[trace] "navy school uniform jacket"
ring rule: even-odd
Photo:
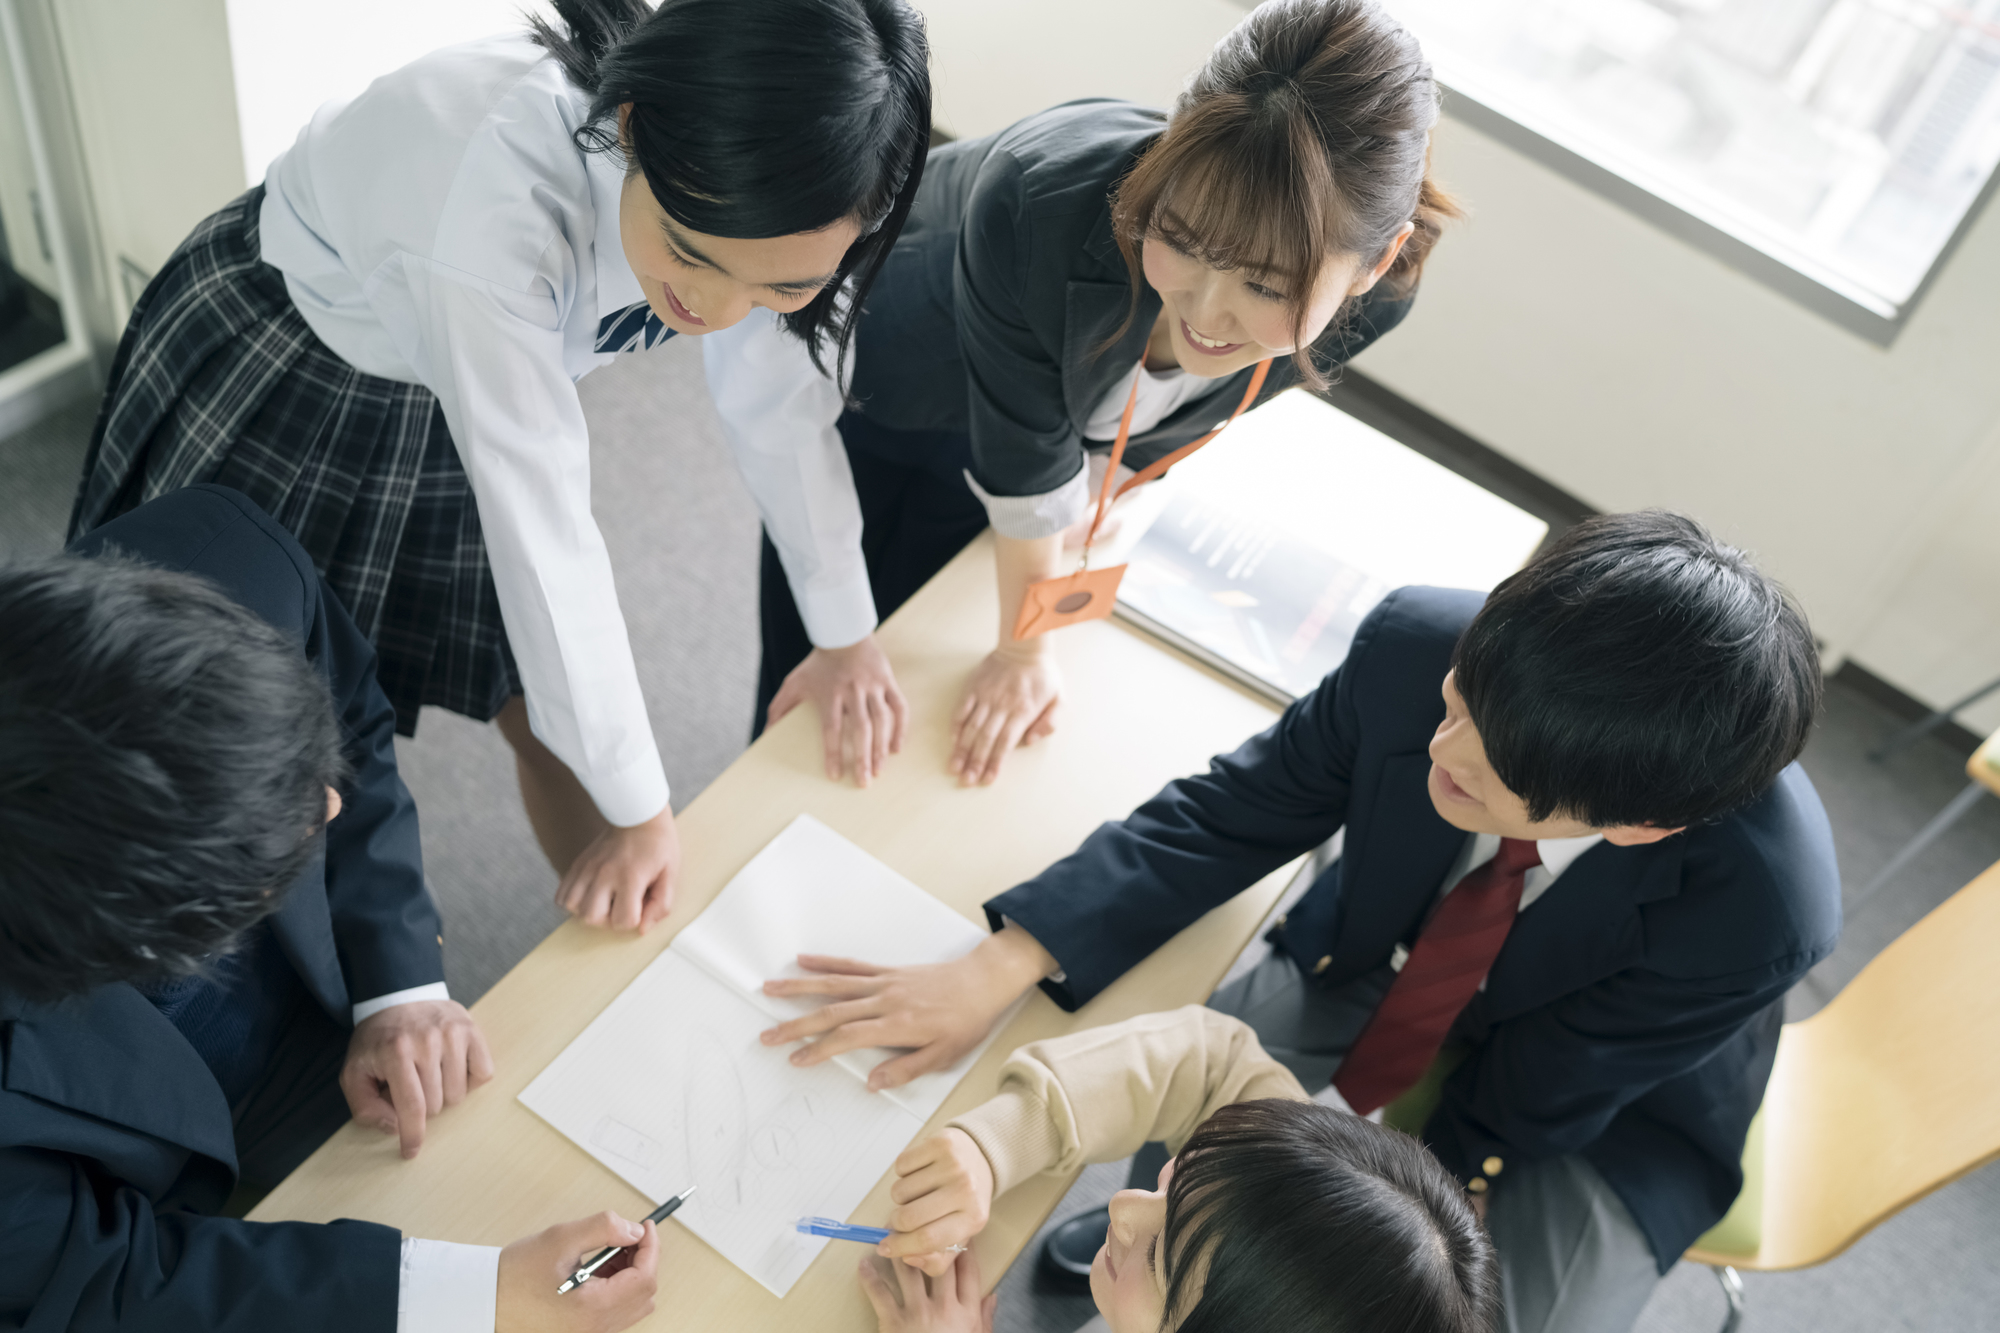
[[[361,1222],[261,1224],[208,1216],[225,1202],[238,1176],[229,1105],[202,1058],[135,988],[117,983],[57,1005],[28,1005],[0,990],[0,1326],[36,1330],[393,1330],[396,1326],[401,1238],[395,1229]],[[205,484],[169,494],[83,536],[70,550],[91,555],[113,549],[159,566],[204,576],[296,641],[329,684],[354,775],[342,792],[343,813],[327,827],[324,856],[289,889],[271,923],[279,945],[309,992],[344,1027],[354,1002],[443,980],[439,919],[423,879],[415,806],[397,772],[393,748],[395,714],[373,678],[374,653],[291,536],[235,490]]]
[[[1510,1160],[1580,1153],[1621,1197],[1647,1236],[1663,1273],[1726,1210],[1741,1188],[1740,1154],[1775,1056],[1785,991],[1834,947],[1839,927],[1839,882],[1828,819],[1804,771],[1792,764],[1754,804],[1646,847],[1594,846],[1517,919],[1485,984],[1453,1029],[1471,1053],[1449,1078],[1423,1138],[1446,1166],[1467,1182]],[[1212,762],[1208,773],[1175,781],[1123,821],[1100,826],[1076,853],[985,905],[996,930],[1003,916],[1018,923],[1054,953],[1066,978],[1043,986],[1067,1010],[1081,1005],[1199,916],[1345,827],[1344,855],[1288,914],[1275,939],[1317,987],[1340,987],[1384,965],[1396,945],[1413,941],[1467,835],[1438,816],[1427,793],[1428,744],[1445,711],[1439,692],[1458,636],[1483,601],[1478,593],[1409,587],[1392,594],[1362,624],[1347,661],[1264,733]]]

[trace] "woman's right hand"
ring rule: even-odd
[[[996,779],[1005,755],[1015,747],[1053,733],[1061,689],[1061,675],[1045,635],[1034,639],[1007,641],[986,657],[975,671],[964,698],[953,717],[955,744],[947,769],[965,785],[987,785]]]
[[[950,1270],[940,1277],[927,1278],[924,1273],[901,1263],[893,1264],[894,1284],[887,1280],[874,1256],[863,1256],[858,1267],[861,1284],[876,1312],[881,1333],[991,1333],[998,1293],[980,1299],[981,1275],[976,1257],[969,1251],[958,1256]]]
[[[560,1224],[507,1245],[500,1254],[494,1323],[495,1333],[617,1333],[653,1313],[659,1251],[657,1229],[652,1222],[634,1223],[608,1211],[589,1218]],[[636,1247],[610,1260],[592,1278],[567,1294],[558,1294],[558,1287],[574,1272],[584,1258],[609,1245]]]

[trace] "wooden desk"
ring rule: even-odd
[[[252,1212],[254,1221],[372,1219],[427,1238],[494,1244],[609,1207],[639,1217],[651,1204],[517,1102],[517,1095],[797,813],[809,812],[976,922],[982,902],[1071,851],[1101,821],[1121,817],[1170,778],[1194,771],[1272,721],[1271,706],[1125,628],[1104,621],[1061,631],[1058,648],[1067,686],[1057,734],[1013,755],[993,788],[961,789],[946,774],[950,716],[969,672],[993,641],[997,612],[990,539],[981,538],[885,624],[880,634],[911,703],[911,734],[881,780],[865,792],[824,778],[817,720],[804,708],[770,730],[679,815],[685,857],[674,914],[644,939],[563,924],[474,1006],[496,1058],[496,1080],[433,1122],[418,1160],[402,1162],[394,1139],[349,1124]],[[648,1329],[873,1333],[874,1318],[852,1275],[857,1247],[831,1244],[782,1303],[676,1223],[662,1227],[661,1295]],[[1027,1041],[1205,999],[1267,913],[1290,872],[1288,868],[1208,915],[1072,1017],[1037,993],[944,1105],[932,1127],[991,1095],[1004,1056]],[[1072,1182],[1040,1177],[1004,1195],[977,1246],[988,1283],[996,1283]],[[886,1176],[855,1216],[880,1225],[889,1212]]]

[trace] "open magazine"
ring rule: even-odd
[[[1306,693],[1343,660],[1362,619],[1390,590],[1382,581],[1270,523],[1249,518],[1185,491],[1177,492],[1132,549],[1114,614],[1283,705]]]

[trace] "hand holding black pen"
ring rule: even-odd
[[[560,1224],[506,1246],[500,1256],[494,1327],[497,1333],[616,1333],[646,1318],[654,1309],[661,1249],[657,1229],[651,1222],[633,1221],[608,1211],[579,1220]],[[608,1247],[618,1256],[602,1265],[591,1280],[563,1295],[557,1290],[583,1264]]]
[[[614,1245],[605,1248],[585,1260],[557,1289],[557,1295],[566,1294],[591,1279],[602,1266],[608,1262],[625,1247]],[[687,1190],[663,1203],[645,1219],[646,1223],[656,1224],[663,1221],[681,1206],[696,1190],[697,1186],[690,1186]]]

